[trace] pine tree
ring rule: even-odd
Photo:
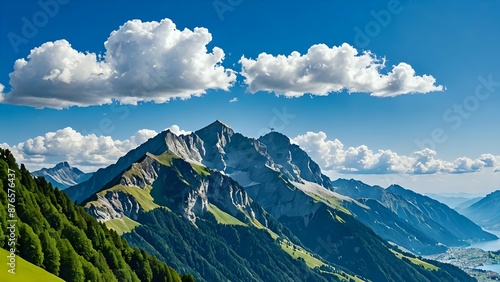
[[[55,275],[59,275],[60,265],[60,254],[57,248],[56,240],[50,236],[49,232],[46,230],[40,234],[40,239],[44,256],[44,260],[43,265],[45,269]]]
[[[19,252],[20,256],[37,266],[42,266],[44,258],[44,254],[42,250],[41,243],[39,239],[33,231],[33,229],[28,225],[20,222],[19,227],[19,238],[18,242],[19,248]]]
[[[58,242],[58,247],[60,251],[61,257],[61,261],[60,272],[59,276],[66,281],[81,282],[85,281],[85,276],[82,264],[77,254],[72,247],[70,243],[67,239],[63,239]]]

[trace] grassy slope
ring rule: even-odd
[[[216,206],[212,204],[209,204],[208,211],[214,215],[218,223],[232,225],[236,225],[247,226],[247,225],[236,218],[227,213],[222,211]]]
[[[148,153],[146,154],[159,162],[160,163],[166,166],[172,166],[173,159],[179,159],[179,157],[169,151],[167,151],[158,156]]]
[[[439,268],[429,263],[423,261],[417,258],[408,257],[396,251],[392,250],[390,250],[394,255],[400,259],[401,259],[404,257],[410,260],[413,264],[418,265],[428,270],[439,270]]]
[[[28,262],[16,255],[16,265],[15,274],[12,274],[6,271],[9,269],[7,256],[10,254],[6,249],[0,248],[0,281],[4,281],[6,282],[10,281],[35,282],[40,282],[65,281],[60,278],[48,272],[43,269]]]
[[[105,221],[106,226],[111,229],[115,230],[119,235],[122,235],[123,233],[127,233],[132,231],[135,227],[140,225],[141,224],[125,216],[124,216],[120,219],[113,219]]]
[[[111,188],[100,192],[99,191],[98,195],[104,195],[108,192],[113,191],[121,191],[128,194],[132,195],[138,202],[143,210],[148,211],[152,210],[152,209],[160,207],[158,204],[154,203],[154,200],[150,193],[152,187],[148,186],[144,189],[136,187],[125,186],[121,185],[116,185]],[[89,203],[94,203],[94,201]]]
[[[341,199],[335,197],[330,194],[331,192],[326,190],[326,188],[323,190],[314,191],[310,191],[306,189],[301,188],[301,185],[298,185],[298,183],[291,182],[291,185],[295,186],[296,188],[300,190],[307,195],[312,198],[317,202],[322,202],[334,209],[341,211],[349,215],[353,215],[352,214],[349,210],[344,207]],[[290,183],[289,181],[284,180],[285,182],[289,182]]]
[[[300,258],[304,259],[304,260],[309,268],[322,267],[320,266],[326,265],[325,263],[318,259],[314,257],[307,251],[300,247],[293,244],[286,240],[281,241],[281,248],[295,259]],[[294,251],[294,247],[295,245],[295,249]]]
[[[302,258],[305,262],[308,267],[312,269],[323,266],[328,265],[316,257],[315,257],[309,252],[301,247],[296,245],[285,239],[281,241],[280,245],[283,250],[295,259]],[[320,272],[329,273],[338,277],[342,281],[350,281],[350,278],[356,282],[362,282],[366,280],[364,280],[354,276],[346,273],[338,269],[336,273],[332,272],[320,270]]]
[[[194,163],[190,163],[193,168],[197,174],[206,176],[210,175],[210,173],[208,169],[205,166],[196,164]]]

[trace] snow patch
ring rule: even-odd
[[[322,198],[322,199],[333,198],[343,201],[348,201],[346,202],[354,203],[361,207],[365,209],[370,209],[369,207],[351,198],[332,191],[316,183],[303,180],[303,183],[290,181],[297,188],[309,195],[313,194],[318,196]]]

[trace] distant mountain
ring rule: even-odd
[[[445,204],[449,207],[454,209],[458,206],[462,205],[462,204],[478,197],[469,197],[454,195],[446,195],[430,193],[425,194],[425,195],[440,202]]]
[[[87,181],[64,190],[72,199],[82,204],[89,213],[121,233],[132,244],[147,249],[150,253],[172,264],[178,271],[193,273],[200,281],[335,281],[342,277],[347,280],[398,281],[475,281],[456,268],[419,259],[392,246],[359,221],[353,210],[372,210],[362,202],[333,191],[330,179],[321,173],[319,166],[302,150],[287,137],[277,132],[272,132],[257,139],[249,138],[235,132],[224,123],[217,121],[189,135],[178,136],[166,130],[128,153],[114,164],[99,170]]]
[[[465,217],[441,203],[428,197],[419,194],[411,190],[402,187],[398,185],[392,185],[386,189],[387,191],[393,194],[403,196],[410,202],[414,204],[421,211],[430,218],[447,229],[448,231],[461,240],[468,241],[474,241],[474,239],[487,240],[485,241],[499,239],[494,235],[483,231],[481,228]]]
[[[468,200],[460,204],[454,208],[456,211],[462,214],[462,211],[467,208],[476,203],[482,199],[484,198],[482,197],[477,197]]]
[[[498,190],[489,194],[475,203],[466,208],[462,209],[461,212],[463,214],[479,225],[489,230],[500,230],[500,190]]]
[[[57,187],[62,190],[75,185],[83,182],[89,179],[92,173],[85,173],[75,167],[71,167],[67,162],[62,162],[51,168],[43,168],[40,170],[33,172],[32,171],[32,175],[37,177],[41,176],[45,177],[47,181],[53,185],[53,187]]]
[[[485,232],[478,226],[468,219],[442,203],[394,184],[386,189],[379,186],[371,186],[359,181],[353,180],[339,179],[332,182],[332,190],[355,199],[370,207],[368,211],[352,206],[350,208],[360,221],[371,228],[382,237],[417,254],[430,254],[444,252],[447,246],[466,246],[469,242],[481,240],[491,240],[496,239],[495,235]]]

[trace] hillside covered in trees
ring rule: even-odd
[[[15,249],[15,255],[21,257],[27,261],[67,281],[176,281],[194,281],[194,277],[188,274],[181,275],[165,263],[137,248],[130,247],[127,242],[116,233],[85,212],[83,208],[76,205],[67,197],[65,193],[53,188],[44,178],[33,178],[24,166],[19,167],[9,150],[0,149],[0,227],[0,248],[7,250]],[[13,223],[16,229],[6,228]],[[24,269],[18,268],[16,272],[21,273]],[[11,237],[11,230],[16,233]]]

